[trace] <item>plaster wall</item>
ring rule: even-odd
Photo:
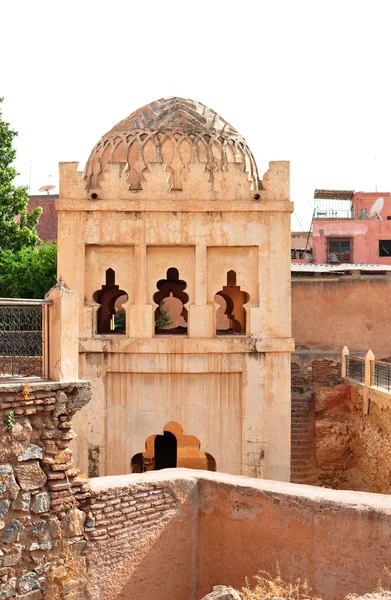
[[[391,323],[383,317],[389,312],[389,302],[391,287],[391,279],[386,276],[359,276],[322,279],[312,278],[292,278],[292,328],[297,347],[318,348],[332,347],[340,350],[346,345],[352,351],[367,352],[369,348],[379,357],[387,357],[391,355],[389,340],[391,336]]]
[[[93,584],[93,600],[109,600],[131,598],[135,600],[156,599],[197,600],[211,591],[214,585],[230,585],[239,588],[262,569],[275,574],[277,561],[284,579],[306,578],[314,591],[326,600],[338,600],[353,592],[363,594],[375,590],[391,558],[389,539],[391,532],[391,513],[388,496],[334,490],[182,469],[168,470],[146,474],[93,479],[91,483],[91,498],[86,500],[95,522],[86,532],[88,541],[86,554],[90,580]]]
[[[128,302],[134,302],[135,279],[135,268],[134,247],[130,246],[86,245],[85,250],[85,302],[93,302],[93,296],[95,292],[100,290],[102,286],[106,283],[106,270],[112,268],[115,272],[115,283],[128,294]]]
[[[211,454],[215,458],[217,469],[224,472],[241,473],[241,434],[242,426],[241,373],[158,373],[109,373],[107,387],[108,404],[107,409],[107,443],[109,448],[116,448],[116,452],[108,455],[107,473],[118,474],[130,472],[131,457],[135,454],[144,451],[147,437],[152,434],[162,434],[164,425],[172,420],[181,424],[185,433],[196,436],[201,442],[201,449]]]
[[[383,197],[384,201],[383,210],[382,208],[381,215],[382,219],[386,220],[387,216],[391,216],[391,192],[356,192],[353,196],[352,201],[356,217],[358,218],[362,213],[363,209],[365,208],[368,214],[373,204],[379,197]]]
[[[76,418],[75,427],[79,436],[72,447],[82,468],[91,475],[128,473],[132,456],[143,451],[148,437],[162,432],[167,422],[177,422],[186,434],[196,436],[200,441],[202,450],[211,454],[217,463],[217,469],[260,477],[290,479],[290,353],[292,349],[290,310],[290,212],[288,163],[271,163],[258,194],[240,187],[236,175],[244,181],[241,167],[230,168],[225,175],[232,185],[215,192],[206,178],[205,165],[191,168],[193,183],[172,191],[167,184],[167,171],[164,163],[149,164],[141,190],[130,190],[117,163],[109,164],[97,192],[91,196],[73,162],[61,165],[61,191],[57,207],[59,215],[59,252],[58,269],[70,287],[79,291],[80,313],[80,374],[92,382],[94,399],[84,418]],[[156,284],[174,266],[186,284],[188,319],[187,335],[155,335],[154,317]],[[115,269],[116,283],[130,295],[126,304],[126,334],[97,335],[97,304],[92,301],[94,292],[101,288],[107,268]],[[246,330],[244,335],[216,336],[216,310],[215,295],[227,283],[228,270],[235,270],[239,287],[251,295],[246,309]]]

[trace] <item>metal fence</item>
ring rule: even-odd
[[[391,364],[389,363],[377,361],[371,361],[371,385],[388,391],[389,393],[391,390]]]
[[[331,199],[314,199],[314,219],[355,219],[354,212],[351,200]]]
[[[48,339],[48,326],[47,311],[53,300],[0,299],[0,379],[13,379],[21,377],[45,377],[44,347]]]
[[[346,377],[352,380],[356,381],[360,383],[365,383],[365,359],[357,357],[346,356]]]

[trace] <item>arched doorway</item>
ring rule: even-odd
[[[163,429],[163,434],[152,435],[148,437],[145,443],[145,452],[133,455],[131,462],[131,473],[137,473],[168,468],[182,467],[187,468],[216,471],[216,462],[213,456],[209,453],[201,450],[199,439],[193,435],[184,435],[182,426],[175,422],[168,422]]]

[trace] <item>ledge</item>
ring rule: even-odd
[[[152,471],[142,474],[132,474],[92,478],[88,481],[92,491],[97,493],[123,487],[150,485],[154,483],[165,484],[169,487],[179,483],[196,484],[211,482],[220,485],[232,486],[236,491],[247,490],[248,496],[252,490],[262,492],[266,495],[276,498],[284,497],[293,503],[294,499],[302,499],[304,505],[306,500],[313,504],[318,504],[325,508],[335,504],[334,510],[340,512],[345,508],[352,508],[356,510],[366,509],[379,511],[387,515],[391,515],[390,495],[342,490],[336,490],[314,486],[259,479],[222,473],[181,468],[173,468],[156,471]]]
[[[0,378],[0,392],[5,391],[3,392],[10,393],[15,392],[19,393],[22,387],[27,380],[32,391],[56,391],[69,388],[90,388],[91,386],[90,382],[82,380],[65,382],[57,382],[46,380],[32,380],[27,377],[19,379],[16,381],[8,380],[3,383]]]
[[[219,200],[209,200],[202,199],[180,200],[174,199],[170,200],[157,198],[153,200],[134,200],[130,199],[106,200],[89,200],[81,199],[79,200],[62,198],[56,202],[56,212],[67,211],[90,212],[103,212],[107,211],[116,212],[136,213],[159,212],[199,213],[250,212],[282,212],[293,213],[293,203],[285,200],[264,200],[256,201],[238,200],[228,199],[223,201]],[[140,213],[133,216],[140,219]]]
[[[256,339],[249,337],[240,337],[222,336],[218,338],[192,338],[181,336],[142,338],[129,338],[122,335],[120,340],[118,336],[108,337],[97,338],[79,339],[79,352],[86,353],[96,352],[140,354],[163,353],[170,354],[174,353],[187,354],[235,354],[239,353],[246,354],[252,353],[257,354],[267,352],[294,352],[294,338],[270,338]]]

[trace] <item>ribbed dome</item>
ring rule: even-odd
[[[172,189],[181,190],[182,171],[187,171],[189,163],[204,163],[212,181],[216,177],[217,170],[226,171],[229,163],[242,163],[249,180],[249,189],[258,189],[258,175],[255,160],[243,137],[228,123],[213,110],[196,101],[174,97],[169,97],[158,100],[139,109],[120,122],[104,135],[92,151],[86,166],[84,175],[89,189],[99,186],[100,177],[107,170],[107,163],[114,162],[126,163],[125,171],[128,176],[130,190],[142,190],[143,176],[142,171],[147,168],[147,163],[165,162],[171,172]]]

